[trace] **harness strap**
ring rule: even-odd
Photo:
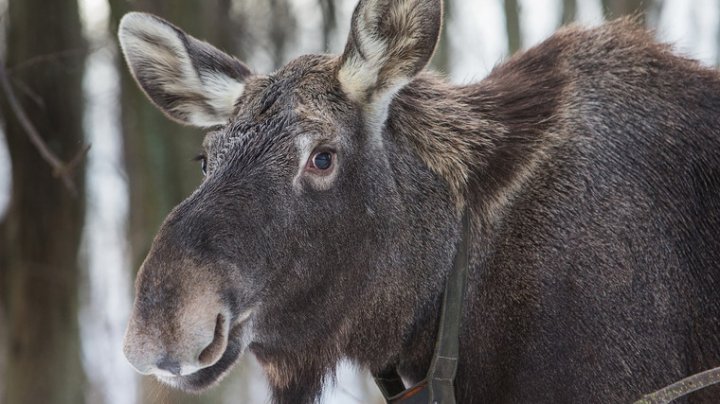
[[[373,377],[388,403],[402,403],[406,404],[417,403],[452,404],[456,402],[454,392],[454,383],[459,355],[459,337],[469,260],[470,219],[466,207],[462,219],[462,232],[461,237],[454,260],[454,264],[446,282],[443,298],[440,321],[434,354],[425,379],[413,387],[406,389],[395,368],[388,369]]]
[[[386,399],[397,396],[405,391],[405,387],[400,376],[396,371],[394,367],[392,367],[376,375],[373,375],[375,381],[381,391],[381,392]]]

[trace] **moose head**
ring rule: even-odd
[[[410,82],[428,80],[423,72],[436,47],[442,20],[441,0],[362,0],[353,13],[351,31],[343,55],[303,55],[271,75],[254,74],[245,64],[159,18],[144,13],[130,13],[121,20],[119,35],[122,49],[133,76],[152,102],[173,120],[207,129],[202,160],[205,178],[196,191],[172,211],[162,225],[136,279],[136,299],[123,346],[127,358],[140,373],[155,375],[166,383],[193,392],[217,383],[248,347],[265,369],[277,401],[303,402],[317,396],[325,379],[343,357],[372,370],[380,370],[402,358],[408,369],[419,376],[431,358],[432,349],[418,350],[420,341],[432,340],[437,318],[437,306],[458,238],[460,214],[467,169],[457,156],[472,146],[449,137],[418,113],[433,94],[414,91]]]

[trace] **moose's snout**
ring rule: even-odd
[[[142,374],[166,377],[186,376],[213,365],[219,361],[227,348],[230,322],[229,309],[220,304],[214,294],[199,293],[192,299],[178,303],[176,307],[165,307],[172,304],[172,300],[139,298],[136,302],[126,333],[124,343],[124,353],[129,362]]]
[[[226,316],[218,313],[212,327],[208,327],[201,324],[191,324],[183,330],[178,328],[176,336],[170,335],[166,332],[150,333],[140,325],[132,319],[126,333],[124,344],[124,353],[129,362],[142,374],[170,377],[189,375],[199,370],[213,365],[220,360],[227,346],[228,338],[228,326]]]
[[[173,338],[163,338],[162,333],[155,335],[143,332],[138,332],[131,324],[126,334],[124,346],[124,353],[129,362],[142,374],[152,374],[158,376],[185,376],[212,365],[222,356],[227,341],[222,314],[218,316],[217,326],[209,331],[197,326],[193,329],[186,330],[185,335],[178,335]],[[212,338],[207,337],[212,334]]]

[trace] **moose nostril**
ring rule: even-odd
[[[158,361],[156,365],[158,369],[164,370],[169,372],[178,377],[181,373],[181,366],[179,362],[170,359],[166,357]]]
[[[199,363],[203,366],[207,366],[212,364],[219,359],[219,357],[222,353],[224,342],[224,324],[225,320],[223,314],[218,314],[215,327],[213,340],[200,354],[198,358]]]

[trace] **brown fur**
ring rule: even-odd
[[[299,58],[269,76],[240,77],[244,90],[228,123],[207,136],[204,145],[209,172],[199,189],[168,216],[137,279],[137,296],[125,351],[138,368],[159,375],[193,364],[204,343],[213,348],[218,334],[228,347],[215,364],[169,380],[179,387],[196,391],[217,382],[246,347],[264,364],[277,403],[313,402],[342,357],[376,373],[393,365],[409,383],[423,379],[433,352],[444,283],[460,236],[460,209],[466,205],[473,219],[470,271],[461,336],[461,357],[455,386],[458,402],[628,402],[683,377],[720,364],[720,274],[717,269],[720,256],[720,74],[673,54],[629,21],[617,21],[595,29],[565,28],[538,46],[510,58],[479,83],[456,86],[422,70],[435,44],[442,4],[437,0],[363,0],[354,14],[352,30],[344,56],[312,55]],[[331,152],[334,164],[322,173],[313,168],[313,155]],[[191,57],[194,66],[211,65],[217,51],[208,49]],[[207,307],[202,326],[185,324],[203,299]],[[695,402],[714,402],[717,389],[694,395]],[[198,82],[178,100],[193,107]],[[151,80],[140,83],[150,95],[164,85]],[[215,325],[215,318],[228,318],[228,329]]]

